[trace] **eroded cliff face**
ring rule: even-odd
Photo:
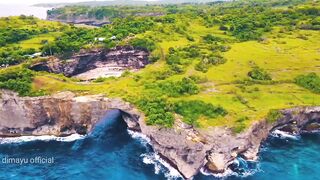
[[[0,135],[5,136],[41,135],[51,135],[62,136],[69,135],[74,133],[85,134],[91,130],[95,123],[103,117],[108,109],[120,108],[125,110],[130,109],[128,104],[118,99],[109,99],[99,95],[95,96],[76,97],[72,92],[65,92],[51,96],[37,97],[18,97],[17,94],[9,91],[1,91],[0,108]]]
[[[122,72],[126,70],[138,70],[145,67],[149,63],[148,59],[149,53],[145,50],[133,48],[132,46],[121,46],[108,50],[92,50],[88,52],[83,52],[73,55],[70,59],[66,60],[62,60],[53,56],[46,61],[39,62],[30,66],[30,69],[36,71],[44,71],[57,74],[63,74],[68,77],[75,76],[82,74],[91,70],[95,71],[82,78],[85,80],[90,80],[95,79],[99,77],[107,77],[112,76],[112,72],[116,74],[116,72]]]
[[[114,109],[120,109],[124,120],[127,124],[129,129],[143,133],[148,137],[153,148],[158,153],[175,168],[186,178],[190,178],[198,173],[202,167],[213,173],[219,173],[224,172],[235,159],[236,157],[241,156],[248,160],[256,160],[259,150],[261,142],[267,138],[270,132],[276,129],[285,130],[290,133],[295,133],[315,131],[319,130],[320,114],[320,107],[312,107],[296,108],[282,111],[283,117],[272,124],[262,121],[255,123],[246,131],[240,134],[235,135],[230,129],[223,127],[216,127],[208,129],[197,129],[185,124],[181,121],[181,117],[176,116],[176,121],[174,127],[170,129],[152,126],[146,126],[144,115],[128,103],[118,99],[109,99],[101,95],[76,97],[72,92],[65,92],[50,96],[40,97],[18,97],[17,94],[7,91],[2,91],[0,102],[0,136],[45,135],[50,135],[63,136],[75,133],[85,134],[91,131],[94,126],[105,114],[107,110]]]

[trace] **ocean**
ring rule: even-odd
[[[0,4],[0,17],[14,16],[25,15],[32,15],[41,19],[46,19],[47,15],[47,10],[49,10],[49,8],[36,7],[28,5],[24,5],[16,4],[17,5]]]
[[[108,112],[105,118],[99,122],[92,133],[86,136],[75,135],[59,138],[50,136],[36,137],[28,137],[1,139],[0,148],[0,179],[63,179],[67,180],[78,179],[143,180],[182,179],[178,172],[163,161],[155,154],[149,144],[147,139],[140,134],[131,132],[126,129],[126,124],[120,118],[120,112],[116,110]],[[263,145],[261,151],[259,162],[246,162],[240,158],[235,165],[237,171],[218,177],[210,176],[202,174],[197,175],[194,180],[214,180],[218,179],[235,180],[300,180],[319,179],[320,157],[318,153],[320,150],[320,134],[310,134],[299,137],[283,138],[270,137]]]

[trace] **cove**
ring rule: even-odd
[[[119,180],[125,179],[134,180],[139,179],[154,180],[167,179],[183,179],[173,172],[175,171],[167,168],[160,163],[153,151],[146,141],[127,131],[127,126],[121,117],[121,112],[118,110],[110,110],[102,120],[98,122],[92,132],[83,138],[73,141],[41,140],[37,140],[26,142],[5,143],[0,145],[0,169],[1,167],[0,179],[55,179],[59,178],[68,179],[104,179]],[[193,179],[198,180],[225,179],[230,180],[247,179],[245,180],[265,179],[308,179],[317,179],[320,174],[318,171],[320,158],[318,154],[320,147],[320,134],[304,134],[300,137],[295,139],[289,138],[280,138],[270,136],[267,141],[263,143],[260,154],[259,162],[255,163],[250,163],[240,160],[235,172],[228,176],[224,177],[216,177],[199,174]],[[34,159],[38,157],[45,159],[54,157],[54,163],[12,163],[5,162],[4,158],[18,158],[26,160]]]
[[[37,140],[29,142],[7,143],[0,145],[0,160],[7,158],[12,158],[31,159],[37,157],[49,158],[54,157],[54,164],[32,164],[30,163],[24,164],[4,163],[0,162],[0,179],[102,179],[124,179],[129,180],[142,179],[166,179],[167,170],[159,164],[156,165],[158,169],[158,174],[155,174],[155,166],[150,159],[154,155],[150,146],[138,139],[134,139],[128,132],[125,122],[120,118],[120,111],[116,110],[112,110],[96,125],[95,130],[84,138],[71,142],[49,140],[51,141],[43,141]]]

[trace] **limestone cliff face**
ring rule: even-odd
[[[39,62],[30,66],[30,69],[36,71],[44,71],[59,74],[63,74],[68,77],[74,76],[96,68],[100,66],[106,66],[110,65],[118,68],[130,70],[131,69],[140,69],[145,67],[149,63],[148,59],[149,53],[145,50],[135,48],[131,46],[121,46],[108,50],[92,50],[88,52],[83,52],[73,55],[70,59],[66,60],[62,60],[56,57],[52,57],[47,61]]]
[[[129,104],[119,99],[112,99],[106,98],[100,95],[76,97],[72,92],[65,92],[50,96],[40,97],[18,97],[17,94],[7,91],[2,91],[0,101],[0,136],[45,135],[50,135],[63,136],[75,133],[85,134],[91,131],[96,123],[104,116],[107,110],[114,109],[118,109],[122,111],[123,120],[127,123],[129,129],[143,133],[151,140],[150,142],[155,151],[159,154],[182,174],[186,178],[190,178],[198,173],[200,169],[204,167],[214,173],[220,173],[225,171],[237,156],[242,156],[248,160],[255,160],[259,151],[261,142],[266,139],[270,132],[277,129],[295,134],[307,131],[316,131],[320,129],[320,107],[312,107],[296,108],[282,111],[283,117],[272,124],[262,121],[255,123],[246,131],[240,134],[235,135],[230,129],[222,127],[216,127],[208,129],[197,129],[185,124],[181,121],[181,117],[176,116],[176,122],[173,128],[170,129],[152,126],[146,126],[144,115]]]
[[[51,135],[62,136],[69,135],[74,133],[85,134],[90,131],[96,122],[103,118],[107,110],[112,109],[121,109],[130,111],[130,105],[118,99],[109,99],[99,95],[93,96],[76,97],[72,92],[65,92],[51,96],[37,97],[18,97],[17,94],[9,91],[1,91],[0,108],[0,136],[11,136],[34,135]]]

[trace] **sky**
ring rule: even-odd
[[[40,3],[50,3],[67,2],[74,2],[87,1],[91,1],[89,0],[0,0],[0,4],[31,4],[29,5]]]

